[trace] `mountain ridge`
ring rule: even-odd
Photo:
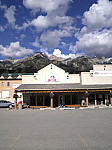
[[[55,64],[56,65],[61,68],[70,73],[79,73],[83,71],[87,71],[92,70],[93,65],[98,64],[112,64],[112,57],[108,58],[96,56],[92,58],[90,58],[86,56],[80,56],[73,59],[69,58],[65,59],[61,57],[58,57],[54,55],[49,56],[40,52],[37,52],[33,55],[29,55],[23,58],[13,60],[12,58],[9,58],[3,61],[0,61],[0,74],[5,73],[15,73],[13,72],[20,73],[27,73],[32,72],[32,73],[36,72],[47,65],[51,63]]]

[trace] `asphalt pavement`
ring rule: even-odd
[[[40,110],[36,109],[32,110],[33,109],[14,110],[0,109],[0,150],[112,150],[112,109],[90,109],[80,110],[78,109],[74,110]]]

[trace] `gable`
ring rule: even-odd
[[[50,74],[58,74],[56,73],[60,74],[60,73],[64,74],[66,72],[64,70],[60,68],[53,64],[50,64],[48,65],[40,70],[39,69],[38,74],[47,74],[45,73]]]

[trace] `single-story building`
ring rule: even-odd
[[[49,65],[43,68],[36,73],[35,73],[31,75],[22,75],[22,84],[18,87],[16,88],[16,92],[20,92],[23,93],[23,102],[31,106],[44,107],[57,107],[62,105],[65,106],[71,107],[78,106],[99,105],[104,105],[111,104],[112,106],[112,65],[93,65],[93,70],[90,70],[90,72],[82,72],[79,74],[70,74],[62,69],[53,64],[49,64]]]

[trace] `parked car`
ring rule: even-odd
[[[5,108],[11,108],[15,106],[15,104],[9,101],[4,100],[0,100],[0,107]]]

